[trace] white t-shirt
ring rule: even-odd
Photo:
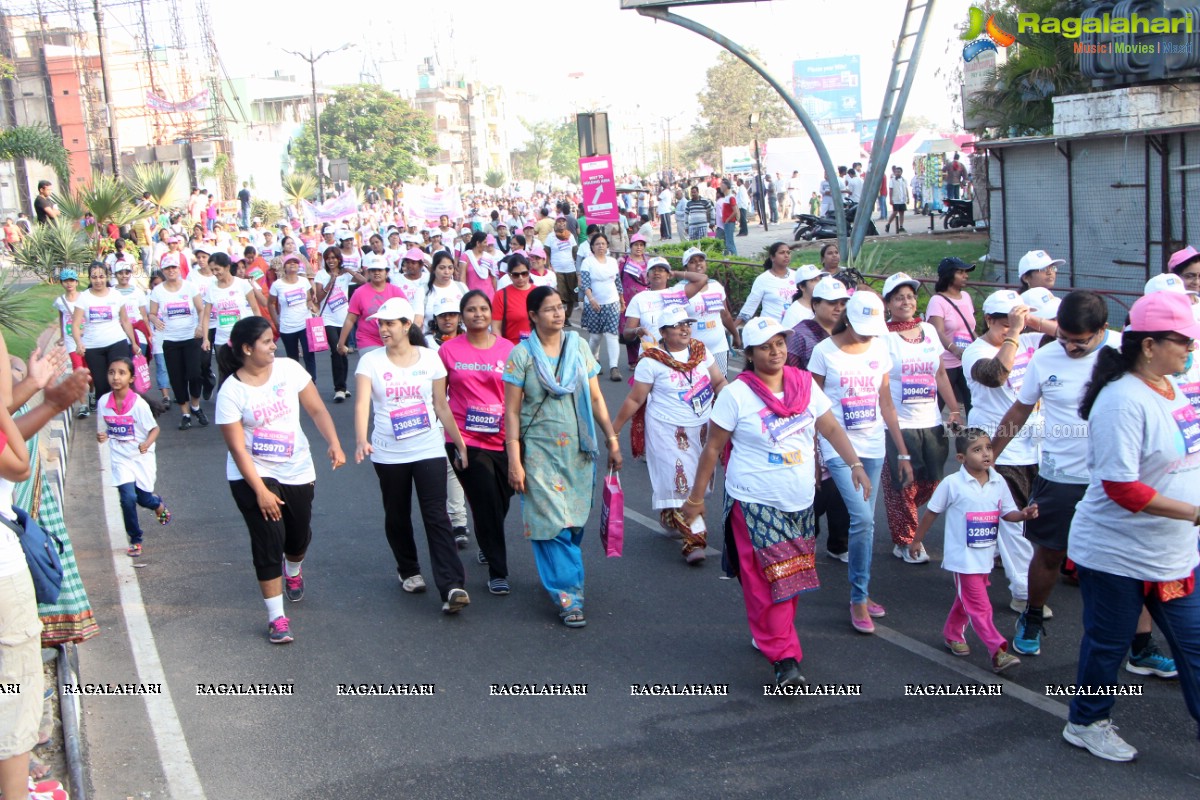
[[[1191,505],[1200,504],[1200,421],[1188,398],[1177,387],[1174,402],[1157,395],[1136,376],[1127,374],[1102,389],[1090,413],[1088,463],[1090,483],[1072,521],[1067,555],[1079,565],[1138,580],[1163,581],[1179,579],[1191,574],[1198,564],[1197,529],[1190,522],[1126,511],[1107,496],[1101,481],[1126,482],[1141,481],[1164,496]]]
[[[579,272],[590,274],[590,288],[593,300],[601,306],[617,303],[620,297],[617,285],[619,269],[617,260],[610,255],[602,262],[592,256],[585,259]]]
[[[77,352],[73,336],[73,318],[75,307],[75,302],[67,300],[65,295],[59,295],[53,302],[53,306],[61,315],[61,333],[67,354]]]
[[[371,382],[371,400],[374,413],[371,440],[373,451],[371,458],[373,463],[392,464],[407,463],[446,456],[444,431],[434,413],[432,394],[433,381],[447,376],[446,368],[435,351],[418,347],[418,359],[411,367],[397,367],[388,357],[384,347],[362,355],[354,374],[368,377]]]
[[[119,486],[134,482],[138,488],[147,492],[153,492],[156,480],[156,444],[152,444],[144,455],[139,450],[139,446],[158,425],[146,401],[131,390],[126,397],[127,406],[119,411],[113,407],[113,392],[106,393],[97,402],[96,425],[97,433],[107,433],[111,466],[110,485]]]
[[[216,315],[215,345],[219,346],[228,342],[231,330],[238,320],[252,315],[252,309],[247,297],[253,290],[249,282],[241,278],[234,278],[229,286],[221,288],[215,282],[209,286],[204,295],[204,302],[212,307],[212,313]]]
[[[353,276],[346,272],[342,271],[333,282],[332,290],[327,288],[327,298],[323,299],[320,305],[321,315],[326,325],[332,327],[343,327],[347,316],[350,290],[353,280]],[[327,271],[321,270],[314,278],[316,285],[324,287],[329,287],[331,277]]]
[[[157,285],[149,294],[149,301],[157,304],[158,316],[166,326],[162,331],[157,332],[158,337],[171,342],[182,342],[194,339],[200,318],[194,303],[195,293],[194,285],[183,281],[179,290],[174,292],[168,290],[165,283]]]
[[[824,392],[835,406],[834,417],[846,431],[858,457],[881,458],[885,456],[885,428],[879,404],[879,396],[883,380],[891,370],[891,357],[883,337],[873,337],[865,351],[859,355],[842,352],[831,338],[823,340],[813,350],[808,367],[810,372],[824,378]],[[822,456],[826,461],[840,457],[830,443],[822,439],[820,443]]]
[[[794,329],[800,322],[816,318],[810,307],[798,300],[792,302],[785,313],[781,323],[784,328],[790,329]]]
[[[1017,399],[1024,404],[1040,407],[1044,420],[1044,437],[1042,441],[1038,476],[1057,483],[1083,485],[1090,483],[1087,464],[1088,446],[1088,424],[1078,416],[1079,403],[1089,382],[1099,353],[1099,347],[1083,358],[1070,358],[1060,343],[1054,342],[1037,350],[1029,362]],[[1102,346],[1120,347],[1120,336],[1108,332]]]
[[[668,305],[682,305],[688,303],[688,298],[681,288],[659,290],[644,290],[636,294],[627,304],[625,314],[626,320],[637,319],[640,327],[645,328],[649,333],[641,337],[643,349],[654,346],[657,342],[656,331],[656,322],[658,314]]]
[[[1020,345],[1014,358],[1013,365],[1006,382],[998,388],[985,387],[974,380],[971,373],[976,362],[996,358],[999,348],[980,338],[971,343],[962,354],[962,367],[970,392],[972,404],[968,420],[969,426],[981,428],[990,434],[994,432],[1005,414],[1016,400],[1023,383],[1029,364],[1042,338],[1041,333],[1027,333],[1017,337]],[[995,463],[999,465],[1033,465],[1039,463],[1038,453],[1042,424],[1041,411],[1034,411],[1017,435],[1013,437]]]
[[[84,349],[107,347],[127,338],[120,324],[120,312],[124,305],[124,298],[113,289],[109,289],[104,297],[96,297],[90,290],[80,292],[75,304],[76,308],[83,310],[83,331],[80,335]]]
[[[112,287],[112,291],[116,292],[124,299],[127,315],[131,325],[142,320],[142,310],[148,307],[147,294],[141,288],[131,285],[126,292],[116,286]],[[134,334],[139,335],[140,331]]]
[[[576,271],[576,264],[571,250],[576,246],[576,239],[570,235],[565,239],[560,240],[556,235],[551,235],[544,243],[544,248],[548,255],[551,269],[557,273],[572,273]],[[583,245],[579,245],[580,253],[583,253]],[[527,243],[527,249],[532,247],[532,243]]]
[[[891,357],[892,365],[889,375],[890,390],[901,429],[928,429],[941,425],[941,416],[937,406],[937,372],[941,364],[942,346],[934,328],[927,323],[920,323],[923,340],[918,343],[910,343],[897,332],[890,332],[884,339]]]
[[[294,333],[305,330],[306,322],[310,315],[308,308],[308,295],[311,290],[311,285],[305,277],[298,277],[296,283],[288,283],[281,279],[274,282],[270,289],[270,295],[276,298],[279,308],[279,328],[281,333]]]
[[[944,516],[944,530],[943,569],[960,574],[989,574],[993,567],[1001,516],[1018,510],[1006,482],[994,468],[989,468],[988,481],[982,485],[963,468],[946,477],[935,490],[927,506],[928,510]]]
[[[416,280],[410,280],[401,273],[391,273],[389,277],[389,282],[398,287],[412,306],[414,314],[423,318],[428,284],[428,278],[424,275]]]
[[[704,360],[690,372],[685,374],[672,369],[651,358],[641,358],[635,367],[634,381],[652,386],[647,401],[647,415],[674,426],[696,427],[707,423],[712,409],[714,394],[708,370],[715,362],[711,354],[706,352]],[[689,355],[687,350],[670,353],[678,362],[686,361]]]
[[[705,287],[690,299],[691,314],[697,320],[692,326],[693,336],[704,344],[709,353],[714,354],[725,352],[729,349],[721,313],[725,309],[726,291],[722,284],[711,279]],[[679,291],[683,291],[684,282],[675,287]]]
[[[730,381],[718,396],[710,418],[713,423],[732,432],[733,447],[726,470],[725,486],[728,493],[737,500],[774,506],[788,513],[811,507],[815,498],[814,441],[816,419],[832,407],[830,400],[814,382],[807,411],[791,417],[781,418],[770,412],[762,401],[741,381]]]
[[[751,288],[751,292],[738,315],[742,320],[747,320],[757,315],[777,320],[782,320],[795,295],[796,287],[794,272],[790,270],[781,279],[768,270],[755,278]]]
[[[427,288],[427,294],[423,301],[423,308],[432,308],[435,302],[444,296],[450,298],[453,304],[456,309],[460,307],[462,299],[469,290],[467,286],[462,282],[452,281],[448,286],[440,287],[435,284]]]
[[[280,484],[299,485],[315,482],[315,472],[308,441],[300,425],[300,406],[299,393],[313,381],[301,363],[285,358],[278,358],[273,361],[271,375],[262,386],[249,386],[232,375],[222,384],[216,403],[216,421],[218,425],[240,423],[243,428],[245,449],[251,456],[257,474],[262,478],[275,478]],[[231,454],[227,458],[227,478],[232,481],[243,478]]]

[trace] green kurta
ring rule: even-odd
[[[520,414],[520,437],[523,447],[526,490],[521,503],[525,537],[534,540],[550,540],[558,536],[564,528],[583,528],[590,514],[595,482],[595,459],[580,450],[574,396],[549,394],[540,384],[529,348],[522,342],[511,352],[506,366],[505,381],[523,388],[524,398]],[[581,351],[580,357],[589,379],[599,373],[600,367],[581,336],[570,337]],[[585,382],[578,391],[591,391]],[[558,358],[551,362],[557,368]]]

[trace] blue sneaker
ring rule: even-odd
[[[1148,645],[1141,652],[1135,655],[1131,650],[1125,667],[1128,672],[1139,675],[1152,675],[1166,679],[1178,677],[1175,661],[1161,653],[1153,638]]]
[[[1040,642],[1044,631],[1042,625],[1036,622],[1032,623],[1028,621],[1027,614],[1023,612],[1017,619],[1015,634],[1013,640],[1013,649],[1021,655],[1034,656],[1040,654]]]

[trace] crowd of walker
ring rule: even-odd
[[[913,566],[931,561],[923,543],[937,517],[944,520],[943,568],[953,573],[955,593],[941,633],[950,654],[969,658],[971,628],[998,674],[1041,652],[1052,613],[1047,601],[1060,578],[1080,586],[1084,615],[1077,682],[1082,687],[1112,687],[1120,671],[1178,679],[1189,713],[1200,722],[1200,595],[1194,593],[1200,519],[1200,366],[1193,357],[1200,330],[1200,253],[1189,247],[1171,256],[1171,271],[1151,279],[1125,319],[1110,322],[1106,300],[1091,291],[1052,294],[1059,260],[1033,250],[1020,260],[1021,291],[995,290],[976,308],[967,287],[974,265],[944,258],[924,318],[918,315],[919,281],[897,272],[877,291],[841,265],[836,243],[822,247],[819,264],[793,268],[790,246],[776,242],[737,315],[699,247],[684,252],[680,269],[647,253],[645,236],[632,235],[628,254],[618,257],[598,228],[581,243],[561,216],[500,252],[492,233],[378,230],[360,247],[354,233],[328,228],[322,242],[302,253],[288,236],[269,264],[250,246],[240,255],[198,236],[189,254],[172,244],[145,292],[131,283],[132,259],[93,265],[86,289],[64,268],[57,307],[75,379],[89,373],[94,391],[78,415],[95,414],[98,442],[107,446],[133,559],[144,551],[138,505],[166,525],[172,514],[155,490],[156,418],[176,405],[182,430],[209,425],[207,402],[228,448],[226,478],[247,527],[272,644],[296,638],[284,604],[302,601],[317,471],[300,412],[313,419],[332,469],[369,460],[378,476],[386,536],[403,593],[424,593],[431,576],[445,614],[458,614],[471,603],[462,556],[469,545],[468,506],[489,594],[510,594],[505,522],[514,493],[540,581],[564,626],[586,626],[583,542],[598,476],[623,468],[621,433],[628,422],[631,454],[646,461],[653,507],[690,568],[704,564],[710,544],[723,549],[723,568],[741,584],[753,644],[771,664],[778,687],[803,686],[796,614],[799,595],[817,588],[818,520],[825,517],[825,555],[848,569],[850,628],[868,636],[888,610],[870,588],[877,499],[882,492],[894,557]],[[1074,696],[1063,738],[1109,761],[1137,756],[1112,725],[1113,695]],[[354,447],[345,451],[318,387],[318,355],[328,351],[331,401],[353,400]],[[1011,639],[997,628],[987,589],[995,561],[1000,560],[1018,618]],[[21,475],[22,431],[0,408],[0,473],[9,481]],[[599,385],[601,353],[617,382],[622,341],[632,388],[612,418]],[[6,603],[33,604],[16,574],[15,538],[3,528],[0,555]],[[423,569],[412,522],[414,486],[430,563]],[[149,355],[161,398],[133,391]],[[724,497],[710,508],[718,464],[724,468]],[[746,367],[732,376],[730,353],[742,349]],[[1173,657],[1161,651],[1151,627],[1157,626]],[[570,322],[575,305],[582,305],[581,332]]]

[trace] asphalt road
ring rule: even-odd
[[[68,524],[103,635],[80,647],[83,681],[152,682],[159,662],[169,696],[84,698],[85,728],[95,798],[303,798],[370,797],[462,798],[483,796],[636,798],[804,796],[957,798],[965,795],[1185,797],[1200,791],[1200,749],[1177,684],[1122,673],[1122,681],[1143,686],[1144,696],[1119,700],[1115,718],[1141,755],[1135,764],[1106,763],[1061,741],[1066,702],[1045,696],[1045,685],[1073,682],[1080,630],[1079,591],[1060,585],[1051,602],[1056,613],[1042,654],[997,679],[977,638],[970,659],[954,659],[942,649],[940,630],[954,593],[949,575],[938,567],[940,529],[929,537],[935,564],[914,567],[894,559],[880,503],[871,596],[889,607],[878,636],[862,636],[849,626],[846,566],[820,556],[821,589],[801,598],[797,620],[809,683],[859,686],[860,696],[763,697],[772,667],[752,648],[737,582],[723,580],[715,552],[702,568],[685,567],[675,544],[630,517],[623,559],[605,559],[596,532],[597,506],[585,542],[588,627],[566,630],[540,586],[515,506],[508,519],[512,595],[489,596],[484,569],[465,557],[472,604],[457,617],[442,615],[436,593],[404,595],[383,533],[378,484],[367,463],[332,472],[319,459],[313,542],[305,566],[307,596],[287,609],[297,640],[289,646],[270,646],[245,531],[224,479],[225,451],[216,427],[179,432],[174,410],[161,419],[159,487],[175,514],[169,527],[156,526],[145,511],[146,567],[130,570],[120,527],[110,539],[101,494],[103,482],[90,423],[76,428],[69,480]],[[292,697],[198,697],[197,683],[294,683]],[[491,697],[493,683],[587,684],[587,696]],[[341,683],[435,684],[433,696],[338,697]],[[631,683],[726,684],[727,696],[633,697]],[[905,697],[905,684],[979,685],[1001,684],[1002,697]],[[628,461],[623,474],[627,509],[652,518],[645,465]],[[991,592],[1000,630],[1012,635],[1006,582],[997,570]],[[352,443],[352,404],[329,405],[345,447]],[[602,381],[613,414],[628,387]],[[320,358],[320,381],[328,388],[328,360]],[[152,638],[140,633],[143,612]]]

